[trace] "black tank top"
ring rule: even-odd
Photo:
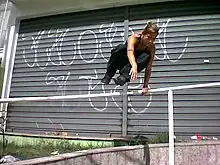
[[[135,48],[137,48],[141,41],[142,34],[137,34],[139,35],[138,39],[138,43],[135,44]],[[134,51],[141,52],[147,52],[148,51],[147,48],[149,47],[144,47],[146,48],[142,51],[138,51],[136,50]],[[127,40],[126,42],[126,47],[127,45]]]

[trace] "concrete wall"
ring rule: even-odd
[[[119,7],[122,6],[139,4],[150,3],[162,2],[169,1],[175,1],[173,0],[134,0],[110,0],[112,1],[106,0],[79,0],[81,1],[75,0],[61,0],[63,1],[57,0],[12,0],[20,12],[18,16],[22,19],[25,18],[37,17],[41,16],[57,14],[64,13],[72,12],[85,11],[98,9],[105,8]]]
[[[61,165],[168,165],[169,158],[168,149],[168,144],[155,144],[147,146],[130,146],[120,147],[82,151],[72,153],[62,154],[55,156],[48,157],[29,160],[13,163],[13,165],[50,165],[54,164]],[[205,142],[180,143],[178,143],[175,148],[175,165],[220,165],[220,142],[214,141],[216,142],[210,142]]]

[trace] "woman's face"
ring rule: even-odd
[[[144,40],[142,40],[144,45],[148,45],[154,43],[155,40],[157,36],[157,33],[148,31],[146,34],[144,34],[142,39]]]
[[[145,30],[143,32],[143,36],[142,40],[144,45],[146,46],[150,44],[154,43],[155,40],[158,34],[155,30],[156,29],[150,28],[145,28]]]

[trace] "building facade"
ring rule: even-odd
[[[5,69],[2,97],[16,98],[20,97],[59,96],[120,92],[141,89],[143,82],[143,73],[140,72],[138,81],[133,81],[122,87],[116,85],[112,82],[108,85],[103,85],[100,81],[104,74],[107,62],[110,56],[110,50],[115,46],[126,41],[127,37],[137,31],[141,31],[149,20],[156,22],[160,28],[159,34],[156,40],[156,54],[149,86],[153,89],[165,87],[220,82],[220,7],[218,1],[203,1],[199,3],[195,1],[158,1],[133,4],[128,1],[122,3],[114,2],[100,5],[101,2],[79,4],[78,8],[70,8],[66,11],[61,9],[57,13],[51,3],[51,10],[47,12],[43,9],[29,10],[21,3],[9,2],[7,22],[5,26],[5,38],[2,65]],[[2,110],[7,110],[7,119],[6,131],[20,133],[42,134],[54,132],[66,132],[70,135],[105,137],[110,136],[130,136],[139,135],[150,136],[168,132],[168,105],[167,92],[150,93],[146,96],[130,95],[126,94],[119,96],[53,101],[29,102],[17,102],[2,106]],[[176,136],[182,136],[186,139],[198,133],[209,136],[220,136],[220,87],[212,87],[174,91],[174,128]]]

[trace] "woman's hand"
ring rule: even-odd
[[[145,87],[147,88],[142,88],[142,95],[145,96],[149,93],[148,92],[149,88]]]
[[[132,67],[129,74],[132,80],[136,80],[138,76],[137,67],[138,66],[132,66]]]

